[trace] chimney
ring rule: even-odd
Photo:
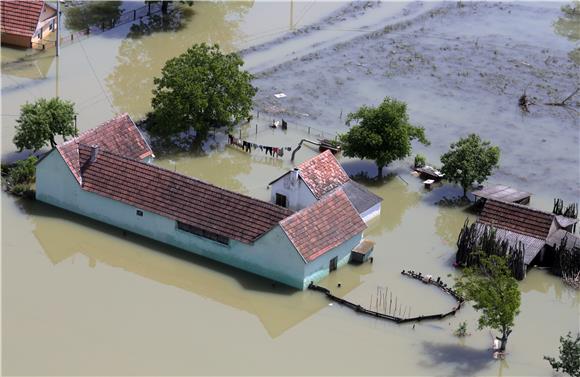
[[[96,161],[98,155],[98,151],[99,149],[98,145],[95,145],[91,146],[91,153],[90,162],[92,163]]]
[[[300,169],[299,168],[295,168],[291,171],[290,176],[291,185],[292,184],[296,184],[298,181]]]

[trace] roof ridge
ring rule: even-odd
[[[545,215],[553,216],[557,216],[553,213],[549,212],[521,204],[508,202],[494,199],[488,199],[487,201],[503,204],[508,206],[512,206],[526,211],[530,211],[538,213]]]
[[[284,207],[279,206],[275,204],[240,193],[229,190],[218,186],[195,177],[193,177],[155,165],[133,159],[132,158],[120,155],[107,150],[99,150],[99,154],[103,153],[108,154],[114,157],[114,158],[126,160],[128,162],[133,163],[147,167],[170,175],[182,177],[217,189],[223,191],[255,201],[265,204],[271,208],[278,208],[283,209],[290,212],[290,216],[294,214],[292,211]]]

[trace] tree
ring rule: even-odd
[[[172,3],[176,1],[168,1],[166,0],[162,1],[156,0],[158,1],[152,0],[148,0],[144,2],[149,6],[149,10],[150,9],[150,5],[154,3],[161,3],[161,8],[163,16],[164,15],[168,14],[168,7],[169,3]],[[192,6],[194,2],[192,1],[178,1],[178,3],[183,4],[187,4],[188,6]]]
[[[561,336],[560,339],[560,345],[559,350],[560,352],[559,361],[551,357],[545,356],[544,357],[556,371],[563,370],[561,371],[575,377],[580,377],[580,334],[576,334],[576,339],[573,338],[570,331],[565,338]]]
[[[31,104],[27,103],[21,107],[20,117],[17,120],[16,133],[12,141],[21,152],[24,149],[31,149],[37,151],[49,143],[53,149],[57,144],[55,140],[55,135],[60,135],[66,140],[66,136],[77,136],[77,131],[74,122],[75,114],[73,102],[61,100],[58,98],[46,99],[42,98]]]
[[[491,174],[493,169],[499,167],[500,149],[495,146],[491,146],[488,141],[482,141],[478,135],[474,134],[470,134],[467,138],[461,138],[458,142],[451,144],[450,150],[441,156],[441,161],[443,165],[441,170],[445,175],[447,180],[460,184],[463,189],[463,196],[467,197],[467,190],[472,186],[474,182],[483,183]]]
[[[229,126],[249,117],[252,106],[252,99],[256,92],[256,88],[251,85],[252,75],[240,69],[243,64],[242,59],[235,53],[225,54],[221,52],[218,45],[208,45],[204,43],[195,45],[178,57],[168,60],[162,70],[162,78],[154,78],[154,86],[152,103],[153,111],[153,121],[149,130],[154,134],[161,136],[167,136],[186,131],[193,127],[202,140],[211,126]]]
[[[521,297],[517,282],[512,276],[504,258],[493,255],[486,257],[482,256],[478,267],[465,268],[462,275],[456,279],[455,289],[468,301],[473,301],[473,306],[477,311],[481,311],[481,315],[478,321],[478,328],[482,329],[486,327],[501,331],[501,338],[497,337],[501,341],[500,352],[505,350],[508,338],[512,331],[515,317],[519,314],[519,310]]]
[[[30,191],[35,179],[35,171],[36,163],[38,160],[35,156],[31,156],[26,159],[17,161],[13,166],[7,167],[6,178],[7,190],[16,195],[22,195]]]
[[[422,127],[416,127],[410,124],[405,103],[392,98],[386,97],[378,107],[363,106],[353,113],[348,114],[346,124],[350,126],[353,121],[358,122],[345,134],[339,136],[345,156],[374,160],[378,169],[378,179],[382,179],[382,170],[384,166],[396,160],[405,158],[411,154],[411,140],[417,140],[425,145],[429,144]]]
[[[102,26],[112,27],[117,23],[122,13],[121,7],[122,1],[90,1],[79,5],[68,8],[66,10],[65,24],[68,29],[75,30],[84,30],[93,26],[104,27]]]

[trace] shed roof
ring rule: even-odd
[[[282,228],[306,262],[310,262],[364,230],[366,226],[342,189],[338,189],[309,207],[303,209],[280,222]]]
[[[232,192],[187,176],[129,158],[123,157],[105,150],[98,150],[96,159],[91,163],[90,157],[93,148],[80,143],[79,149],[82,172],[82,189],[110,198],[207,231],[246,243],[251,243],[275,226],[279,222],[293,213],[288,209],[240,194]]]
[[[502,228],[496,228],[496,236],[498,239],[507,240],[510,246],[517,246],[517,244],[521,242],[523,244],[525,252],[524,257],[524,264],[529,265],[542,249],[546,243],[545,240],[530,236],[518,233]],[[489,225],[487,224],[477,223],[478,227]]]
[[[548,237],[550,228],[553,222],[555,216],[554,214],[538,210],[525,206],[513,203],[509,203],[488,199],[485,204],[481,213],[478,219],[479,222],[491,225],[495,227],[509,230],[520,234],[538,238],[544,240]]]
[[[472,191],[472,195],[488,199],[491,199],[508,202],[518,202],[522,200],[531,196],[531,193],[523,191],[521,191],[511,187],[503,185],[495,185],[491,186],[488,186],[476,191]]]
[[[364,212],[371,208],[382,201],[384,200],[376,195],[360,184],[352,180],[350,180],[341,186],[348,198],[351,202],[359,214]]]
[[[79,145],[83,144],[91,146],[96,145],[102,150],[106,150],[125,157],[133,159],[142,159],[153,155],[153,152],[145,139],[128,114],[124,113],[106,122],[95,128],[91,129],[68,141],[57,146],[58,150],[74,175],[77,181],[81,182],[79,155]]]
[[[13,34],[28,37],[32,37],[37,28],[40,17],[40,15],[44,5],[44,1],[34,0],[33,1],[29,0],[24,1],[20,0],[0,0],[1,30],[2,33]]]

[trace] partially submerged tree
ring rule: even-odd
[[[89,1],[66,9],[65,25],[68,29],[75,30],[84,30],[93,26],[109,28],[115,26],[122,13],[121,7],[122,1]]]
[[[7,167],[5,182],[6,182],[6,190],[16,195],[23,195],[30,191],[33,183],[35,182],[35,171],[36,163],[38,160],[35,156],[31,156],[24,160],[20,160],[11,166]]]
[[[458,142],[451,144],[450,150],[441,156],[441,161],[443,165],[441,171],[445,174],[445,178],[452,182],[459,183],[463,189],[463,196],[467,197],[467,190],[472,187],[474,182],[482,183],[490,176],[493,170],[499,166],[500,150],[497,146],[493,146],[487,141],[483,141],[477,134],[471,134],[465,138],[461,138]]]
[[[544,359],[548,361],[553,369],[557,371],[561,371],[568,374],[573,377],[580,377],[580,334],[576,335],[575,340],[572,336],[570,331],[565,338],[561,336],[560,338],[559,357],[559,361],[552,357],[544,356]]]
[[[161,8],[163,16],[164,15],[168,14],[168,9],[169,3],[172,3],[177,2],[181,4],[187,4],[188,6],[192,6],[194,2],[192,1],[183,1],[185,0],[179,1],[170,1],[166,0],[162,1],[156,0],[158,1],[152,0],[148,0],[144,2],[149,6],[149,10],[150,9],[150,5],[156,3],[161,3]]]
[[[429,144],[422,127],[417,127],[410,124],[405,103],[392,98],[386,97],[378,107],[363,106],[353,113],[348,114],[346,123],[350,126],[353,121],[357,122],[347,133],[340,136],[345,156],[374,160],[378,169],[378,178],[382,179],[382,168],[395,160],[403,159],[411,154],[411,140],[417,140],[425,145]]]
[[[53,148],[57,145],[55,137],[60,134],[65,140],[67,136],[77,136],[77,131],[74,120],[75,116],[74,106],[73,102],[62,100],[58,98],[46,99],[42,98],[31,104],[27,103],[21,106],[20,116],[17,120],[16,133],[13,139],[14,143],[19,150],[28,149],[36,151],[48,144]]]
[[[252,75],[241,69],[243,61],[236,53],[225,54],[221,52],[218,45],[208,45],[204,43],[194,45],[183,54],[167,61],[162,70],[162,77],[154,79],[154,86],[152,103],[153,111],[153,121],[149,129],[154,134],[160,136],[170,136],[193,128],[202,140],[211,126],[230,126],[249,117],[252,106],[252,99],[256,92],[256,88],[251,85]]]
[[[486,257],[481,257],[479,266],[465,268],[462,275],[456,279],[455,289],[468,301],[472,301],[475,309],[481,313],[478,323],[479,330],[486,327],[501,331],[501,337],[497,337],[501,341],[500,352],[505,350],[508,338],[512,331],[515,317],[519,314],[521,296],[517,282],[512,276],[504,258],[494,255]]]

